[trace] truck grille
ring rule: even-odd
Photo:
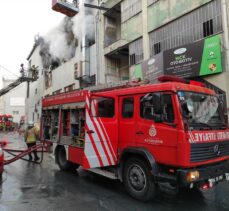
[[[205,161],[221,157],[225,156],[229,156],[229,141],[221,141],[223,142],[205,143],[196,144],[191,144],[190,161],[193,162],[198,162]]]

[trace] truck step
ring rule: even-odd
[[[105,170],[97,168],[92,168],[87,170],[89,171],[103,176],[114,180],[118,179],[118,178],[115,174],[115,173]]]

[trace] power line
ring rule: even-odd
[[[0,64],[0,68],[2,68],[13,75],[17,77],[19,76],[17,75],[5,67],[1,65]]]

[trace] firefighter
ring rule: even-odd
[[[38,77],[38,66],[32,65],[31,69],[32,77],[33,79],[37,79]]]
[[[75,7],[79,7],[79,5],[78,0],[73,0],[73,4]]]
[[[21,77],[25,77],[25,75],[24,64],[21,64],[21,68],[20,71]]]
[[[28,148],[32,147],[36,145],[36,141],[38,137],[38,133],[36,127],[35,127],[33,122],[31,121],[29,121],[28,124],[28,126],[25,132],[25,141],[27,145]],[[34,161],[38,161],[40,159],[37,154],[37,151],[35,150],[33,151],[34,157]],[[31,153],[29,153],[29,160],[31,161],[33,158]]]

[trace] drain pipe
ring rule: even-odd
[[[225,54],[226,71],[229,72],[229,37],[228,26],[229,28],[228,22],[227,5],[227,1],[225,0],[221,0],[222,16],[223,32],[224,32],[223,34],[223,38]]]

